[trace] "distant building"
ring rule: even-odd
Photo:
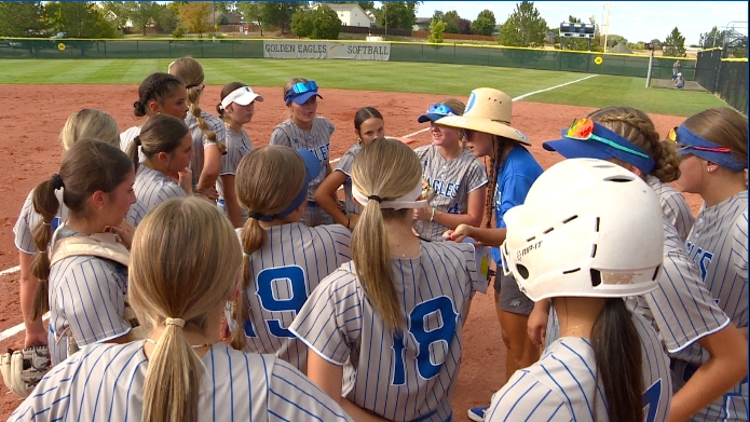
[[[343,25],[347,26],[362,27],[371,27],[373,22],[366,12],[356,3],[341,4],[329,3],[315,3],[312,7],[313,11],[321,6],[319,5],[324,5],[336,12]]]
[[[220,16],[223,15],[227,18],[227,25],[240,25],[244,20],[240,14],[232,12],[227,12],[215,11],[213,17],[215,22],[220,22]]]
[[[413,30],[423,30],[428,31],[430,30],[430,26],[432,19],[432,17],[416,17],[415,21],[415,25],[413,25]]]

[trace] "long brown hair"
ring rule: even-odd
[[[177,59],[169,65],[169,73],[176,76],[184,82],[188,93],[187,99],[191,113],[196,119],[199,127],[201,131],[210,141],[215,142],[219,150],[222,154],[226,151],[226,147],[223,141],[218,139],[216,133],[209,129],[207,122],[201,116],[202,111],[199,105],[200,97],[203,91],[204,75],[203,68],[197,60],[189,56],[185,56]]]
[[[60,205],[55,193],[57,189],[63,188],[63,202],[73,215],[80,218],[85,218],[89,215],[86,203],[94,192],[99,191],[110,193],[122,183],[133,168],[133,163],[119,148],[95,139],[85,139],[77,142],[67,151],[63,158],[58,174],[40,183],[35,187],[32,198],[35,211],[42,216],[42,220],[32,229],[32,235],[39,252],[32,257],[31,272],[40,281],[35,291],[31,319],[36,320],[49,310],[48,293],[48,280],[50,273],[50,262],[48,254],[48,247],[52,237],[51,222],[58,212]]]
[[[230,344],[236,349],[241,350],[245,345],[246,340],[242,324],[249,316],[249,306],[245,292],[254,280],[253,271],[249,255],[263,247],[267,240],[266,232],[260,225],[257,213],[267,216],[273,216],[285,210],[292,202],[303,187],[306,172],[303,160],[295,150],[284,146],[265,146],[252,150],[241,159],[236,172],[236,186],[238,201],[250,214],[241,231],[241,242],[244,256],[243,263],[243,291],[238,298],[233,309],[233,317],[238,327],[231,333]]]
[[[355,267],[358,280],[363,289],[364,293],[382,318],[386,327],[394,331],[400,330],[405,323],[396,289],[391,263],[387,236],[384,225],[384,220],[402,218],[413,210],[409,209],[395,210],[381,208],[377,200],[371,199],[364,204],[363,211],[353,232],[351,244],[352,257]],[[384,201],[393,200],[411,192],[421,180],[421,166],[418,158],[414,151],[400,141],[381,137],[376,139],[364,146],[354,159],[351,172],[353,184],[359,192],[368,197],[376,196]]]
[[[148,118],[141,129],[138,138],[143,155],[149,158],[161,152],[172,154],[180,146],[182,140],[190,130],[183,120],[176,117],[165,114],[156,114]],[[138,170],[139,160],[138,146],[136,142],[129,143],[127,154],[133,162],[136,170]]]
[[[715,107],[698,113],[690,117],[683,123],[684,127],[691,131],[692,133],[720,146],[730,148],[731,154],[742,161],[747,162],[748,130],[748,121],[746,117],[733,109],[726,107]]]
[[[672,142],[662,142],[660,137],[648,115],[642,111],[631,107],[614,106],[601,109],[590,113],[588,117],[610,130],[622,136],[645,151],[657,163],[650,173],[664,183],[668,183],[678,179],[680,175],[679,165],[680,159]]]
[[[485,203],[485,215],[486,217],[485,228],[491,228],[491,224],[494,216],[494,204],[497,185],[497,174],[507,155],[516,143],[508,138],[493,135],[493,144],[494,148],[493,153],[490,157],[487,193]]]
[[[236,290],[236,277],[241,264],[241,251],[232,225],[215,206],[198,197],[172,198],[160,204],[143,219],[136,230],[132,244],[131,261],[129,272],[129,300],[140,322],[147,327],[165,326],[150,356],[144,386],[142,422],[194,422],[198,420],[198,406],[203,366],[199,358],[184,335],[184,330],[204,333],[211,318],[219,318],[214,312]],[[168,318],[178,318],[184,321],[184,327],[166,323]]]

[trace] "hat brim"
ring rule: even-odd
[[[462,129],[486,133],[507,138],[527,146],[531,146],[531,143],[525,135],[520,131],[510,126],[499,122],[481,118],[465,115],[461,116],[446,116],[434,122],[441,125]]]
[[[420,116],[419,115],[418,122],[420,123],[431,122],[435,122],[440,119],[447,116],[442,114],[434,113],[426,113]]]
[[[244,94],[233,100],[233,102],[241,106],[246,106],[255,101],[263,102],[264,98],[258,94],[248,92]]]
[[[287,105],[288,103],[293,102],[299,105],[303,105],[311,98],[316,96],[322,99],[324,98],[318,94],[317,91],[310,91],[305,93],[291,96],[287,101]]]

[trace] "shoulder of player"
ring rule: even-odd
[[[427,252],[429,258],[433,259],[437,258],[441,260],[454,259],[464,261],[468,260],[469,258],[473,259],[475,249],[473,245],[467,243],[447,242],[422,242],[422,246]]]
[[[331,130],[335,130],[335,126],[330,120],[323,116],[316,116],[313,122],[314,125],[324,125]]]
[[[437,149],[431,143],[430,145],[426,145],[415,148],[414,151],[420,158],[422,158],[430,154],[430,152],[434,151]]]

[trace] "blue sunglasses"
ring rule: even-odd
[[[443,104],[433,104],[427,112],[429,114],[437,114],[445,116],[452,115],[456,115],[456,113],[451,109],[445,105]]]
[[[298,82],[293,85],[288,93],[293,93],[298,95],[303,94],[309,92],[318,92],[318,87],[315,81],[311,80],[307,82]]]

